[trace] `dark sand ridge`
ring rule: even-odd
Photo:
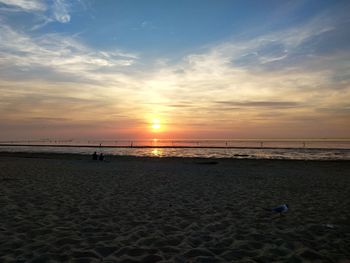
[[[0,262],[58,262],[62,261],[87,262],[267,262],[277,261],[288,262],[340,262],[350,260],[350,161],[292,161],[270,160],[209,160],[186,158],[153,158],[121,157],[109,158],[107,162],[92,161],[89,156],[48,154],[20,154],[0,153]],[[261,208],[277,205],[286,202],[290,205],[290,211],[282,217],[272,215]]]

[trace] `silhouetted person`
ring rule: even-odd
[[[96,151],[92,154],[92,159],[94,160],[98,160],[98,157]]]
[[[104,156],[103,153],[100,153],[99,158],[100,161],[103,161],[104,160]]]

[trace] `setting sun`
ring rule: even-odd
[[[153,119],[152,122],[152,129],[155,131],[159,130],[161,128],[160,121],[159,119]]]

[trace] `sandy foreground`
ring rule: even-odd
[[[143,158],[121,157],[109,158],[104,162],[90,160],[90,156],[35,154],[18,154],[0,153],[0,262],[276,262],[350,262],[350,162],[344,161],[217,160],[182,158]],[[291,210],[284,216],[275,215],[262,209],[288,202]]]

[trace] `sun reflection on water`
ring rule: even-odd
[[[151,152],[152,156],[157,157],[161,157],[162,155],[162,150],[160,149],[153,149]]]

